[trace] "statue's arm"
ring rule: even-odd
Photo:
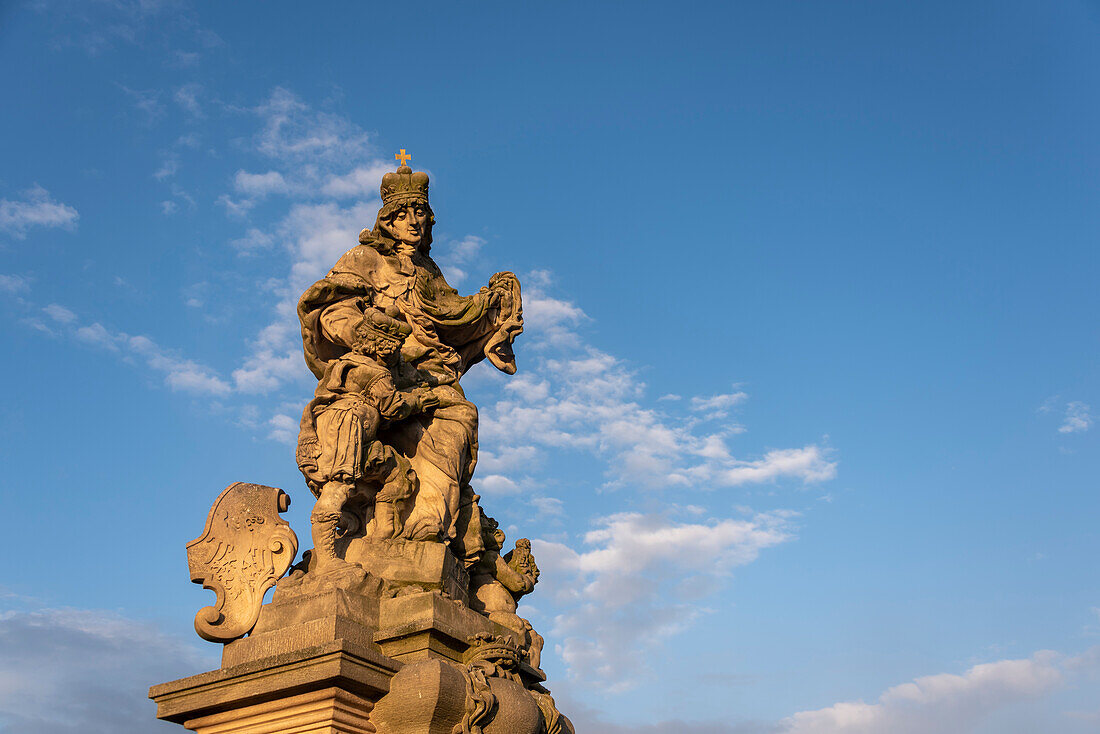
[[[372,401],[379,412],[383,420],[389,423],[400,421],[414,414],[438,406],[439,402],[432,393],[421,388],[405,391],[397,390],[391,376],[387,373],[372,383],[370,390]]]
[[[350,349],[355,342],[355,328],[360,322],[364,315],[362,298],[355,297],[340,301],[325,308],[320,317],[320,323],[323,335],[332,342],[339,344]]]
[[[527,574],[522,574],[511,568],[503,558],[497,556],[495,567],[495,576],[500,583],[507,589],[515,595],[520,596],[530,593],[534,587],[534,582]]]

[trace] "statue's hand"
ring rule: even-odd
[[[418,388],[415,392],[420,412],[424,412],[438,408],[440,405],[439,397],[430,389],[426,389]]]

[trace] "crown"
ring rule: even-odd
[[[376,310],[368,310],[358,325],[357,330],[365,335],[371,335],[398,342],[402,342],[411,332],[411,328],[404,323]]]
[[[392,202],[410,202],[418,200],[428,201],[429,176],[422,172],[414,172],[408,165],[401,165],[396,172],[390,172],[383,175],[380,191],[383,204],[388,204]]]

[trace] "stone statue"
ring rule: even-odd
[[[516,614],[518,600],[533,590],[539,576],[539,570],[531,552],[530,541],[526,538],[518,540],[514,550],[507,553],[503,558],[499,555],[506,537],[495,519],[485,516],[482,511],[483,540],[485,549],[477,563],[470,570],[471,608],[487,615],[491,619],[515,631],[519,637],[521,646],[533,666],[539,667],[543,640],[533,629],[530,623]]]
[[[331,731],[388,734],[573,734],[573,725],[557,709],[540,667],[543,638],[516,612],[519,599],[533,591],[540,574],[526,537],[502,557],[505,534],[481,508],[471,483],[478,455],[478,414],[458,382],[471,367],[484,359],[509,375],[517,370],[511,345],[523,329],[520,284],[511,272],[496,273],[478,293],[463,297],[448,284],[429,254],[434,216],[428,202],[428,175],[411,169],[402,150],[398,169],[383,176],[378,217],[324,278],[307,288],[298,304],[305,359],[319,384],[302,414],[296,460],[315,501],[310,521],[314,547],[292,568],[297,539],[280,515],[290,500],[280,489],[234,484],[215,501],[204,534],[187,546],[193,579],[218,592],[217,606],[201,609],[194,624],[204,638],[225,643],[221,669],[152,688],[159,717],[183,723],[200,734],[228,731],[284,732]],[[276,589],[269,604],[261,601],[272,584]]]
[[[431,388],[439,404],[435,409],[390,422],[379,434],[380,440],[410,462],[419,485],[400,513],[400,537],[415,540],[438,540],[448,543],[459,559],[469,566],[481,550],[481,536],[472,507],[476,498],[470,484],[477,458],[477,410],[459,387],[459,378],[484,358],[509,375],[517,371],[511,343],[523,330],[520,284],[512,272],[497,273],[477,294],[462,297],[448,284],[429,254],[434,216],[428,202],[428,176],[404,165],[383,177],[381,188],[382,205],[373,228],[360,233],[360,244],[342,255],[327,276],[306,290],[298,305],[306,363],[322,381],[331,365],[353,350],[358,325],[364,320],[367,308],[380,309],[410,330],[399,350],[403,361],[413,372],[407,379]],[[409,386],[396,380],[399,390]]]

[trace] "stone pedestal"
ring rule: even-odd
[[[378,731],[370,721],[370,713],[374,705],[369,701],[338,688],[328,688],[283,699],[210,715],[187,721],[184,726],[200,734],[283,734],[287,732],[306,734],[373,734]]]
[[[346,639],[336,639],[323,644],[304,647],[152,687],[149,695],[157,704],[159,718],[178,723],[198,732],[303,732],[373,732],[369,725],[369,715],[374,703],[388,692],[391,679],[402,665],[382,655],[372,646],[365,646]]]
[[[157,716],[203,734],[360,734],[447,734],[474,731],[479,725],[486,734],[568,734],[573,728],[559,715],[542,683],[546,677],[527,663],[515,632],[470,609],[463,601],[443,594],[462,569],[442,544],[431,548],[391,548],[391,556],[378,561],[378,566],[399,570],[396,585],[356,568],[345,568],[343,573],[316,577],[306,574],[280,580],[272,602],[263,606],[253,633],[224,646],[221,669],[152,687],[149,695],[157,704]]]

